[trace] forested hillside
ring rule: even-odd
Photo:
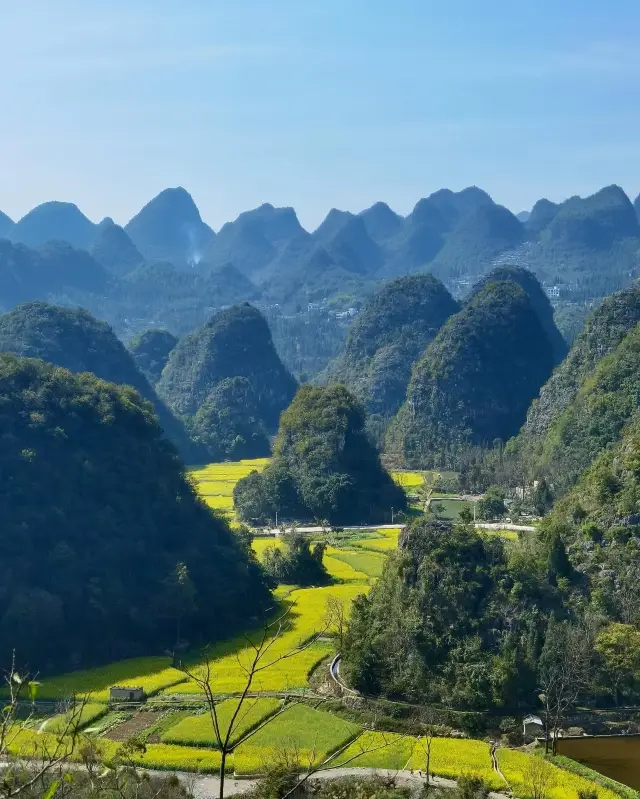
[[[388,283],[370,299],[350,328],[343,353],[327,370],[326,379],[346,385],[364,405],[368,412],[388,417],[396,413],[404,399],[413,364],[449,317],[458,310],[458,305],[440,282],[431,275],[416,275],[397,279]]]
[[[216,518],[196,496],[172,447],[166,442],[150,407],[132,388],[107,383],[88,373],[78,375],[40,361],[0,354],[0,424],[4,441],[1,453],[0,540],[3,555],[0,570],[0,659],[9,664],[14,647],[33,672],[69,669],[97,661],[174,648],[178,632],[183,644],[192,645],[228,633],[256,611],[268,597],[258,570],[222,519]]]
[[[139,369],[153,385],[158,381],[172,351],[179,340],[167,330],[157,329],[149,329],[133,337],[129,342],[127,347]]]
[[[132,357],[107,324],[97,320],[86,311],[62,308],[39,302],[23,304],[10,312],[0,316],[0,351],[10,352],[16,355],[42,359],[75,372],[91,372],[104,380],[118,384],[131,386],[152,403],[161,427],[187,460],[198,461],[198,450],[189,437],[181,421],[177,419],[158,397],[146,378],[137,369]]]
[[[275,432],[281,412],[288,406],[296,390],[296,382],[282,364],[273,346],[270,330],[264,318],[258,310],[248,304],[235,306],[214,315],[211,320],[193,333],[182,338],[171,352],[157,387],[159,393],[177,413],[187,417],[195,415],[206,403],[219,405],[221,395],[211,396],[221,382],[230,378],[244,378],[245,382],[227,384],[224,394],[225,400],[236,404],[243,410],[243,402],[251,395],[251,403],[246,409],[246,422],[250,424],[254,414],[267,431]],[[202,414],[198,422],[199,436],[205,435],[201,425],[204,420]],[[233,399],[234,386],[240,393]],[[211,421],[216,418],[214,414],[206,417]]]
[[[640,322],[640,286],[635,285],[606,299],[587,321],[584,328],[576,339],[567,357],[542,388],[538,399],[532,404],[521,432],[513,445],[516,449],[526,455],[527,461],[535,464],[550,430],[559,424],[560,419],[575,399],[581,386],[587,381],[599,361],[614,350],[631,330]]]
[[[281,519],[301,521],[324,521],[339,524],[381,523],[390,518],[392,507],[398,512],[406,507],[406,496],[381,466],[379,456],[367,438],[364,413],[361,407],[343,386],[324,388],[303,386],[298,391],[292,404],[282,415],[272,461],[262,473],[254,472],[239,482],[234,491],[234,501],[240,517],[249,522],[270,521],[278,514]]]
[[[554,359],[552,346],[527,295],[517,283],[510,281],[487,282],[462,310],[450,318],[416,364],[407,391],[407,397],[388,433],[386,445],[412,465],[457,468],[461,453],[470,447],[492,445],[497,439],[504,441],[515,434],[524,420],[528,407],[552,371]]]

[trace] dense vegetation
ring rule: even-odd
[[[155,649],[173,649],[178,637],[191,643],[220,636],[257,613],[267,597],[258,569],[223,521],[213,516],[194,494],[172,447],[164,440],[151,408],[132,388],[109,384],[88,373],[76,375],[38,360],[0,355],[0,432],[3,443],[0,458],[0,498],[2,562],[0,568],[0,658],[9,663],[12,647],[33,670],[67,669],[105,658],[115,659]]]
[[[304,586],[316,586],[321,585],[329,581],[329,575],[323,564],[325,544],[320,542],[312,545],[308,535],[294,532],[284,535],[284,548],[267,547],[263,556],[263,562],[266,573],[275,583]]]
[[[270,455],[270,447],[267,433],[261,418],[261,413],[257,396],[251,383],[245,376],[222,379],[208,395],[194,417],[190,420],[189,425],[194,440],[206,447],[209,458],[215,461],[248,459],[266,457]]]
[[[115,224],[110,218],[106,218],[98,226],[95,232],[90,249],[91,254],[95,260],[116,275],[124,275],[131,271],[143,262],[143,258],[123,228]]]
[[[510,562],[500,539],[479,537],[473,530],[441,521],[425,520],[408,527],[401,537],[398,556],[388,561],[382,576],[368,596],[359,597],[355,602],[343,653],[345,672],[354,685],[367,693],[409,697],[414,700],[443,703],[463,708],[512,707],[533,702],[536,685],[535,670],[547,623],[546,618],[555,602],[554,589],[547,583],[536,583],[537,571],[529,574],[527,560]]]
[[[550,452],[556,445],[555,441],[563,436],[564,419],[570,419],[573,415],[572,405],[577,401],[584,405],[584,399],[593,393],[589,383],[599,362],[615,350],[640,321],[640,287],[635,285],[606,299],[590,317],[576,339],[567,357],[541,389],[539,397],[531,406],[525,423],[517,439],[513,442],[512,447],[527,463],[529,471],[536,473],[543,451]],[[581,460],[583,467],[588,465]]]
[[[219,383],[227,378],[242,377],[248,381],[255,397],[255,406],[259,419],[270,432],[276,430],[280,414],[293,398],[296,386],[295,380],[283,366],[273,346],[269,328],[264,318],[257,309],[246,303],[222,311],[212,317],[210,321],[190,335],[183,337],[172,351],[157,386],[159,393],[178,414],[194,415]]]
[[[503,265],[494,268],[474,286],[469,299],[476,295],[487,282],[510,280],[518,284],[525,292],[542,325],[551,345],[554,357],[554,364],[560,363],[565,357],[567,353],[567,345],[554,320],[554,312],[547,296],[533,273],[523,267],[514,265]]]
[[[272,461],[260,475],[256,471],[239,482],[234,489],[234,500],[238,514],[246,521],[261,522],[274,519],[277,512],[280,519],[305,521],[324,520],[341,524],[373,522],[382,522],[388,518],[392,507],[397,511],[406,508],[405,494],[382,468],[378,455],[366,437],[364,411],[344,387],[315,388],[303,385],[288,409],[282,415]]]
[[[406,399],[388,434],[388,446],[400,453],[408,463],[423,466],[434,465],[447,468],[459,467],[461,452],[471,446],[492,444],[496,439],[505,441],[519,430],[531,402],[551,372],[553,361],[551,344],[527,295],[514,281],[487,282],[459,313],[451,317],[414,367]]]
[[[39,358],[75,372],[90,372],[107,381],[133,387],[146,399],[152,402],[161,426],[186,459],[198,459],[198,451],[189,437],[182,423],[175,417],[158,397],[146,378],[138,370],[130,354],[107,325],[95,319],[87,311],[62,308],[39,302],[33,302],[22,305],[0,317],[0,350],[22,356]]]
[[[133,337],[129,342],[127,347],[140,371],[154,384],[158,381],[171,352],[177,344],[177,338],[167,330],[157,329],[149,329]]]
[[[388,417],[394,415],[404,400],[413,364],[449,317],[458,310],[458,306],[444,286],[431,275],[415,275],[396,279],[388,283],[368,301],[350,329],[343,353],[328,370],[329,380],[345,384],[365,406],[368,412]]]

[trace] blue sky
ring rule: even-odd
[[[264,202],[295,207],[303,224],[312,229],[332,206],[357,211],[382,198],[400,213],[408,213],[418,199],[441,187],[481,186],[514,211],[526,208],[542,195],[557,200],[617,182],[633,197],[640,191],[640,4],[633,0],[332,0],[0,0],[2,12],[0,150],[0,208],[16,219],[43,200],[72,200],[95,221],[108,214],[122,224],[163,187],[182,185],[192,193],[205,220],[217,228],[243,210]]]

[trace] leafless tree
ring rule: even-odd
[[[77,746],[81,728],[82,714],[88,698],[70,700],[61,716],[61,721],[54,734],[43,733],[36,741],[23,742],[23,732],[33,720],[37,687],[37,681],[18,670],[14,654],[9,670],[3,675],[7,696],[0,711],[0,761],[6,765],[0,781],[0,799],[13,799],[27,793],[36,787],[41,788],[43,795],[50,799],[55,794],[63,779],[65,766]],[[26,717],[21,719],[21,711],[25,707]]]
[[[424,760],[426,780],[426,785],[427,792],[430,787],[431,771],[431,767],[430,769],[433,740],[437,733],[437,726],[434,714],[431,709],[427,708],[423,711],[421,720],[422,724],[422,728],[421,732],[423,737],[423,742],[421,745],[424,749]]]
[[[213,662],[208,658],[196,667],[182,666],[182,670],[198,687],[205,697],[213,731],[214,742],[221,755],[219,774],[219,798],[224,798],[225,772],[229,755],[258,731],[268,725],[283,712],[300,701],[304,697],[283,692],[283,701],[279,710],[268,718],[259,726],[243,733],[243,723],[251,709],[252,688],[261,673],[301,653],[326,633],[326,626],[303,641],[279,652],[276,644],[292,627],[292,613],[296,605],[292,605],[272,622],[265,622],[259,636],[254,640],[247,636],[246,660],[237,654],[237,662],[244,675],[244,688],[235,698],[235,706],[228,721],[223,722],[218,711],[220,695],[216,690]],[[364,754],[390,745],[396,740],[405,736],[379,733],[374,745],[368,747],[365,741],[360,745],[351,741],[326,757],[318,754],[313,748],[304,775],[295,774],[295,784],[283,799],[296,790],[315,773],[336,766],[336,762],[350,746],[354,745],[354,755],[340,761],[341,767]],[[299,757],[292,757],[291,753],[296,747],[288,747],[287,761],[299,763]],[[320,699],[319,704],[326,700]]]
[[[540,697],[543,704],[546,724],[545,753],[548,753],[550,735],[552,742],[552,754],[556,754],[558,733],[564,716],[570,708],[574,706],[578,698],[588,685],[591,660],[589,638],[584,630],[564,622],[556,623],[550,627],[540,661],[539,673]]]

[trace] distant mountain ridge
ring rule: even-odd
[[[528,211],[516,216],[475,185],[456,192],[443,188],[418,201],[406,218],[381,201],[357,213],[334,208],[312,233],[302,227],[293,208],[264,203],[225,224],[217,234],[204,222],[191,195],[182,187],[166,189],[150,201],[122,229],[108,218],[96,226],[74,204],[54,202],[40,204],[16,223],[0,214],[0,235],[32,248],[49,245],[52,240],[66,241],[77,250],[87,250],[109,275],[128,278],[136,269],[153,264],[171,264],[174,270],[205,278],[221,269],[233,268],[245,282],[246,295],[234,295],[232,302],[260,299],[263,303],[300,311],[311,304],[339,297],[343,307],[357,299],[359,305],[379,288],[382,280],[430,271],[459,296],[465,291],[457,285],[470,285],[497,264],[513,262],[534,272],[538,280],[569,286],[577,300],[603,297],[629,284],[640,272],[640,197],[633,203],[619,186],[611,185],[586,198],[572,197],[558,204],[542,198]],[[161,315],[150,314],[122,299],[117,282],[115,292],[101,288],[106,304],[119,307],[112,319],[142,316],[148,326],[170,326],[164,312],[173,313],[173,297],[167,286],[161,301]],[[192,276],[188,305],[199,306],[203,298],[201,282]],[[45,299],[34,282],[29,298]],[[88,287],[73,286],[78,303]],[[209,307],[217,307],[217,292]]]

